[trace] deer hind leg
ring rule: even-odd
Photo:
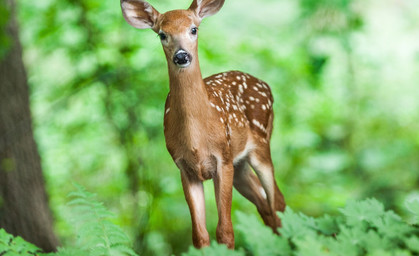
[[[253,151],[249,154],[249,162],[252,167],[255,171],[264,190],[267,198],[267,202],[269,206],[270,214],[272,216],[273,222],[268,225],[277,233],[277,228],[281,226],[281,222],[276,213],[278,211],[285,211],[285,201],[283,195],[279,189],[275,180],[274,175],[274,171],[272,161],[270,155],[270,151],[269,147],[262,149],[257,149]]]
[[[275,220],[271,214],[271,210],[267,201],[267,196],[264,189],[261,184],[258,178],[255,174],[251,169],[247,161],[242,161],[234,166],[234,179],[233,183],[238,192],[255,205],[264,222],[266,226],[275,227]]]
[[[205,205],[205,200],[204,193],[203,182],[189,172],[185,168],[181,168],[181,177],[185,198],[189,207],[190,212],[192,221],[192,234],[193,244],[196,248],[200,248],[210,245],[210,240],[208,232],[206,228]]]

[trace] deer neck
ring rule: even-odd
[[[192,63],[190,67],[182,69],[179,69],[169,64],[170,94],[170,107],[172,111],[176,112],[176,117],[181,123],[185,124],[191,121],[195,123],[197,122],[206,120],[210,114],[210,104],[208,96],[199,66],[198,60],[197,60]]]

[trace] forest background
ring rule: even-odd
[[[227,0],[220,13],[205,20],[199,29],[199,58],[204,76],[228,70],[241,70],[265,80],[273,89],[275,120],[271,146],[277,181],[291,209],[313,216],[336,213],[348,200],[374,197],[399,214],[407,218],[404,202],[419,195],[419,2],[411,0],[258,0]],[[43,0],[39,1],[19,1],[17,6],[20,35],[28,78],[35,140],[39,148],[49,201],[55,221],[55,232],[63,244],[72,244],[74,236],[65,204],[69,201],[67,194],[75,189],[73,183],[77,183],[94,193],[116,215],[115,223],[121,226],[134,242],[134,248],[141,255],[164,255],[183,252],[190,246],[191,227],[189,213],[183,194],[179,173],[166,150],[163,135],[164,102],[169,89],[166,63],[158,37],[151,30],[139,31],[129,26],[122,17],[118,1],[82,0]],[[217,216],[212,183],[208,181],[205,185],[207,209],[207,225],[214,238]],[[189,7],[190,0],[161,0],[149,2],[160,12]],[[256,215],[254,207],[235,191],[232,210]],[[233,212],[233,224],[237,217]]]

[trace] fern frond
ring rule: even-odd
[[[77,241],[81,248],[89,252],[89,256],[100,256],[107,255],[111,256],[118,255],[129,255],[133,256],[137,255],[133,250],[129,249],[130,240],[120,227],[111,222],[110,218],[114,218],[114,214],[107,210],[103,204],[97,201],[96,195],[87,191],[81,185],[75,185],[77,190],[68,195],[73,199],[67,204],[70,206],[73,217],[71,221],[77,230],[78,237]]]

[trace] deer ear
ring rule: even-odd
[[[160,13],[156,10],[147,2],[140,0],[122,0],[120,2],[123,15],[126,21],[131,25],[136,28],[140,29],[153,28],[155,25]]]
[[[195,11],[196,16],[202,19],[206,17],[211,16],[215,14],[220,10],[224,3],[224,0],[194,0],[189,8],[189,10]]]

